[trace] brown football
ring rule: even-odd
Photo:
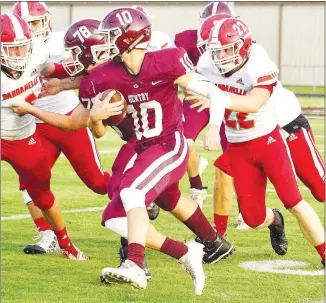
[[[115,90],[114,89],[115,93],[111,98],[109,102],[112,103],[118,102],[122,100],[124,101],[124,106],[122,110],[122,113],[119,115],[112,116],[105,120],[103,120],[103,124],[105,125],[114,126],[119,124],[125,118],[127,111],[127,103],[124,97],[119,91]],[[113,89],[109,89],[105,91],[104,91],[100,99],[102,101],[104,101],[107,96]]]

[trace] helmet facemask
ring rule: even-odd
[[[62,64],[65,70],[70,76],[74,76],[82,72],[85,68],[85,66],[81,63],[79,59],[82,53],[82,51],[80,47],[78,46],[74,46],[70,48],[66,48],[64,49],[70,53],[70,57],[62,62]]]
[[[26,18],[26,20],[30,26],[31,31],[34,38],[40,38],[45,41],[47,40],[51,32],[50,23],[50,14],[48,13],[44,14],[46,15],[40,16],[31,17],[33,16]],[[32,25],[31,23],[35,21],[40,21],[40,29],[37,30],[33,30]]]
[[[218,73],[223,75],[232,71],[238,67],[243,64],[243,60],[240,55],[240,51],[244,43],[242,39],[239,39],[234,42],[221,46],[221,43],[210,43],[207,48],[210,54],[215,66]],[[228,55],[223,58],[220,57],[221,52],[226,52]]]
[[[95,45],[91,47],[92,56],[93,56],[95,62],[97,63],[104,60],[112,59],[121,53],[116,45],[116,43],[117,39],[122,35],[122,31],[120,28],[116,27],[117,28],[105,29],[99,29],[94,32],[97,34],[101,34],[104,38],[104,44]]]
[[[202,55],[206,52],[207,46],[207,41],[201,40],[202,41],[198,41],[197,44],[197,48],[200,54],[201,55]]]
[[[21,41],[11,42],[2,42],[1,45],[1,65],[5,66],[10,69],[17,71],[24,72],[26,68],[28,62],[30,58],[32,52],[32,48],[33,44],[32,39],[25,39]],[[15,55],[16,50],[15,50],[17,47],[20,48],[20,52],[19,56]]]

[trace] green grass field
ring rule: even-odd
[[[228,231],[228,238],[237,248],[235,255],[214,265],[204,265],[207,276],[206,286],[203,296],[197,298],[194,294],[191,278],[183,271],[177,261],[154,251],[147,250],[148,263],[153,276],[146,291],[136,290],[127,285],[121,286],[112,286],[102,285],[99,281],[99,275],[102,268],[108,266],[115,266],[119,263],[117,253],[119,246],[119,238],[100,225],[101,211],[64,214],[67,227],[75,244],[92,258],[86,262],[76,262],[67,260],[58,254],[52,254],[32,256],[23,254],[23,247],[32,241],[34,224],[31,219],[11,220],[2,221],[2,302],[18,303],[77,302],[81,303],[106,302],[190,302],[277,303],[324,302],[324,276],[305,276],[249,271],[238,266],[244,261],[285,260],[304,261],[310,263],[309,267],[300,269],[315,270],[320,269],[320,259],[313,248],[305,241],[299,228],[291,214],[285,211],[274,192],[267,192],[267,204],[272,207],[278,207],[282,209],[285,216],[289,247],[288,254],[284,257],[277,256],[270,246],[268,230],[257,231],[251,230],[237,231],[234,226],[238,208],[233,208]],[[53,170],[52,187],[64,210],[82,209],[92,207],[105,207],[107,198],[93,193],[82,184],[64,157],[60,157]],[[2,218],[20,214],[27,214],[27,210],[20,196],[17,175],[7,163],[3,163],[1,168],[2,172]],[[180,223],[168,213],[162,212],[154,224],[157,229],[172,237],[182,241],[192,239],[193,235]],[[120,139],[112,132],[107,136],[97,142],[102,155],[103,167],[109,168],[121,143]],[[311,119],[311,124],[317,139],[317,146],[324,156],[324,119]],[[324,220],[324,205],[315,201],[308,190],[302,190],[303,195]],[[213,179],[213,167],[210,165],[204,174],[204,183],[209,187],[208,192],[212,195]],[[197,151],[212,163],[220,152],[206,152],[199,145]],[[204,210],[207,216],[212,220],[212,200],[211,195],[205,202]],[[181,183],[182,191],[188,194],[188,182],[185,176]],[[269,183],[268,188],[273,189]]]

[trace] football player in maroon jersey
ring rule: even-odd
[[[128,102],[128,114],[132,119],[137,140],[135,147],[138,156],[133,166],[123,176],[118,192],[113,198],[103,215],[103,225],[121,235],[128,237],[128,259],[118,268],[103,268],[102,275],[108,281],[118,281],[127,282],[140,288],[146,288],[147,283],[142,268],[144,257],[145,244],[149,245],[147,237],[149,225],[145,207],[155,199],[161,208],[173,212],[181,206],[186,214],[181,220],[204,242],[214,244],[222,241],[210,225],[198,206],[191,203],[182,206],[178,202],[181,194],[177,184],[186,170],[188,147],[182,130],[182,106],[178,96],[177,85],[189,90],[206,95],[210,99],[216,99],[219,115],[215,116],[217,125],[221,124],[224,108],[224,96],[218,88],[201,76],[192,72],[192,64],[184,50],[180,48],[168,49],[147,54],[146,50],[151,34],[151,24],[146,16],[133,9],[121,8],[110,12],[101,23],[98,32],[104,35],[106,44],[95,46],[95,53],[105,52],[105,57],[113,60],[95,69],[96,75],[85,78],[80,85],[83,90],[93,90],[97,94],[93,99],[84,101],[93,103],[92,111],[96,112],[99,105],[104,111],[106,102],[98,102],[104,88],[108,86],[121,92]],[[203,289],[203,273],[200,263],[201,248],[195,243],[182,244],[163,236],[160,250],[178,259],[180,263],[192,272],[196,294],[201,294]],[[88,125],[96,137],[102,137],[106,132],[106,128],[102,122],[103,114],[98,117],[92,114]]]

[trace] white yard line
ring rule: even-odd
[[[64,213],[75,213],[94,212],[103,211],[104,207],[91,207],[87,208],[78,209],[66,210],[61,211]],[[16,215],[5,217],[1,217],[1,221],[16,220],[20,220],[30,218],[32,217],[28,214],[18,214],[20,215]],[[267,189],[267,192],[275,192],[275,190],[273,189]],[[305,187],[301,187],[300,190],[309,190],[309,189]],[[207,197],[211,197],[213,196],[212,194],[208,194]]]
[[[94,212],[103,211],[104,207],[88,207],[90,208],[77,209],[67,210],[63,210],[62,213],[77,213],[90,212]],[[5,217],[1,217],[1,221],[14,220],[20,220],[30,218],[32,217],[28,214],[19,214],[21,215],[16,215]]]

